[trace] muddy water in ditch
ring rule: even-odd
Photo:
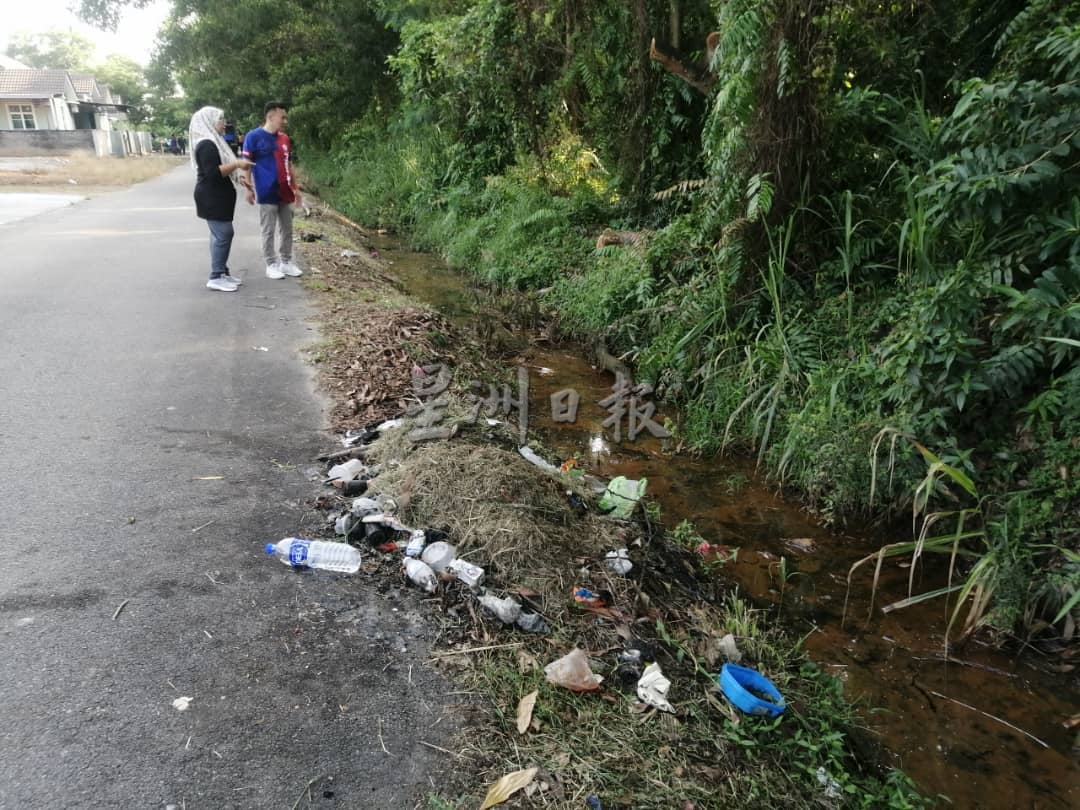
[[[612,375],[593,369],[575,347],[547,347],[532,340],[522,356],[530,378],[530,427],[560,459],[577,455],[588,469],[604,477],[648,478],[648,495],[659,502],[668,528],[687,518],[709,543],[739,551],[721,570],[756,600],[770,602],[794,631],[805,636],[812,657],[846,683],[848,696],[875,710],[868,720],[902,769],[927,793],[948,796],[955,807],[1004,808],[1080,807],[1080,768],[1065,721],[1080,712],[1080,700],[1074,675],[1052,673],[1045,668],[1061,663],[1032,653],[1018,660],[974,643],[942,660],[946,616],[940,603],[928,603],[883,615],[870,604],[871,570],[856,574],[848,601],[846,622],[841,623],[850,564],[885,543],[901,539],[870,528],[848,534],[831,531],[757,481],[752,464],[726,459],[697,459],[665,452],[660,442],[646,435],[617,444],[601,423],[610,415],[597,403],[611,394]],[[466,329],[480,328],[489,336],[491,322],[499,318],[465,282],[434,256],[409,251],[387,238],[376,246],[414,297],[424,300]],[[885,604],[907,595],[909,571],[894,565],[884,570],[875,605]],[[549,395],[567,389],[576,390],[582,399],[574,423],[553,423]],[[939,585],[932,573],[921,573],[915,583],[917,593]]]

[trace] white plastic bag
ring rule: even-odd
[[[666,712],[674,713],[675,709],[667,699],[671,684],[669,680],[664,676],[658,663],[651,663],[644,671],[637,685],[637,695],[644,703]]]
[[[545,667],[546,680],[554,684],[575,691],[594,691],[599,690],[603,677],[592,673],[586,654],[580,649],[575,647],[570,653],[555,661]]]

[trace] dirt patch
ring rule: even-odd
[[[320,311],[324,342],[311,350],[311,358],[317,363],[321,384],[331,396],[331,429],[342,432],[390,418],[419,403],[411,384],[413,367],[442,363],[452,366],[459,381],[468,376],[488,376],[494,372],[479,359],[469,340],[438,313],[408,297],[364,237],[363,233],[331,218],[324,207],[312,199],[311,216],[296,219],[296,232],[312,270],[304,282],[313,293]]]
[[[98,158],[81,152],[65,156],[0,160],[0,191],[67,193],[76,193],[93,196],[150,179],[174,168],[188,159],[173,156],[153,155],[120,158],[110,157]]]

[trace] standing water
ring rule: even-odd
[[[944,794],[956,807],[1011,808],[1080,807],[1080,771],[1066,721],[1080,714],[1080,698],[1072,674],[1054,671],[1061,663],[1028,649],[1019,659],[975,642],[945,657],[944,633],[948,621],[943,602],[925,603],[884,615],[870,603],[872,571],[856,573],[847,594],[849,566],[886,543],[901,539],[869,526],[848,535],[829,530],[800,508],[782,500],[758,480],[751,464],[724,458],[696,458],[665,452],[660,442],[643,433],[633,442],[615,443],[601,425],[608,414],[598,403],[612,393],[612,375],[593,368],[575,347],[544,348],[533,344],[523,356],[530,376],[530,426],[560,458],[578,457],[582,465],[602,477],[648,478],[648,496],[659,503],[668,528],[686,519],[725,560],[722,571],[755,600],[774,604],[783,620],[806,639],[809,654],[845,683],[848,697],[877,710],[871,724],[900,767],[928,794]],[[461,278],[435,256],[408,251],[388,238],[376,245],[413,296],[430,304],[464,329],[491,320],[493,313]],[[875,600],[877,607],[907,595],[908,572],[891,563],[883,572]],[[575,389],[582,399],[574,423],[551,421],[550,394]],[[920,592],[936,585],[930,572],[918,584]],[[676,415],[660,409],[653,419]],[[847,596],[847,619],[841,622]]]

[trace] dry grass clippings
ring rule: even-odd
[[[27,168],[11,168],[0,170],[0,187],[16,187],[29,190],[62,189],[76,193],[87,189],[123,187],[148,180],[174,168],[188,159],[179,157],[159,155],[131,156],[122,158],[110,157],[100,158],[84,153],[73,153],[66,156],[36,158]]]

